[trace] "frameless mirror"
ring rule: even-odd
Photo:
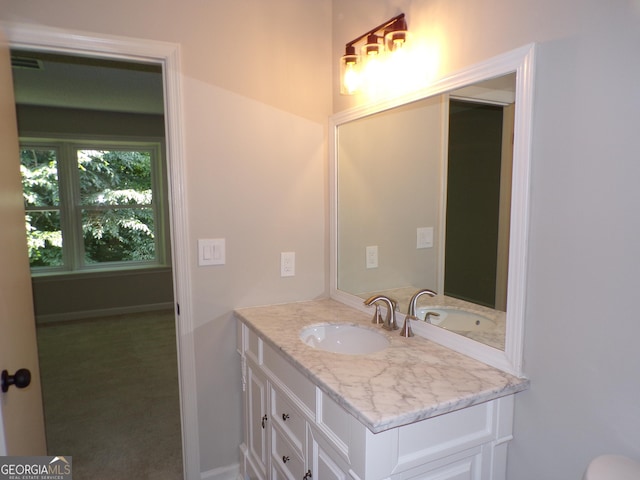
[[[403,314],[409,299],[419,288],[431,288],[440,294],[433,298],[421,297],[418,317],[427,320],[416,326],[429,337],[513,373],[520,373],[526,234],[528,207],[529,137],[531,106],[532,46],[481,63],[411,96],[387,104],[350,110],[333,117],[331,132],[334,140],[332,214],[332,297],[361,308],[362,299],[374,294],[385,294],[397,301]]]

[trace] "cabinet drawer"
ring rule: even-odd
[[[318,427],[323,433],[327,439],[331,442],[332,446],[346,458],[349,456],[350,432],[351,432],[352,417],[340,406],[325,393],[323,391],[319,397],[316,422]]]
[[[271,377],[274,383],[284,390],[290,391],[295,397],[294,402],[299,401],[302,407],[309,416],[315,419],[316,389],[315,385],[286,360],[269,345],[265,342],[263,345],[263,367],[272,373]]]
[[[304,467],[304,462],[303,458],[296,448],[292,446],[283,433],[276,427],[272,425],[272,465],[277,465],[279,469],[285,472],[287,478],[298,480],[302,478],[305,472]]]
[[[398,464],[405,468],[454,454],[490,442],[496,438],[494,418],[499,414],[496,410],[498,403],[494,400],[402,427],[398,431],[398,449],[399,455]]]
[[[306,421],[303,415],[289,400],[286,395],[277,389],[272,387],[271,390],[271,417],[281,428],[288,436],[290,440],[301,454],[304,444]]]

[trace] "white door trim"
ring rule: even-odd
[[[49,51],[162,64],[165,92],[165,117],[171,224],[173,271],[175,302],[180,305],[177,319],[178,357],[182,424],[183,461],[186,480],[200,479],[200,459],[197,411],[195,353],[191,290],[185,186],[185,160],[182,129],[183,121],[181,83],[180,48],[178,44],[142,39],[120,37],[86,32],[50,28],[39,25],[13,24],[0,24],[8,39],[10,47],[31,50]]]

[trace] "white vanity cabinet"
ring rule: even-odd
[[[244,441],[242,445],[242,474],[244,479],[269,479],[316,480],[351,479],[374,480],[391,479],[458,480],[505,479],[506,449],[512,433],[513,394],[434,417],[374,433],[308,378],[273,347],[246,325],[239,321],[238,348],[242,358],[244,392]]]

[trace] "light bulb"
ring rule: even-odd
[[[408,38],[409,32],[405,30],[397,30],[386,33],[385,37],[385,41],[386,47],[389,52],[394,52],[405,48]]]
[[[351,94],[355,93],[358,89],[360,81],[359,74],[354,63],[346,64],[345,72],[343,78],[343,86],[346,94]]]
[[[354,54],[347,54],[341,58],[340,67],[340,93],[344,95],[353,95],[360,89],[361,78],[359,60],[358,56]]]

